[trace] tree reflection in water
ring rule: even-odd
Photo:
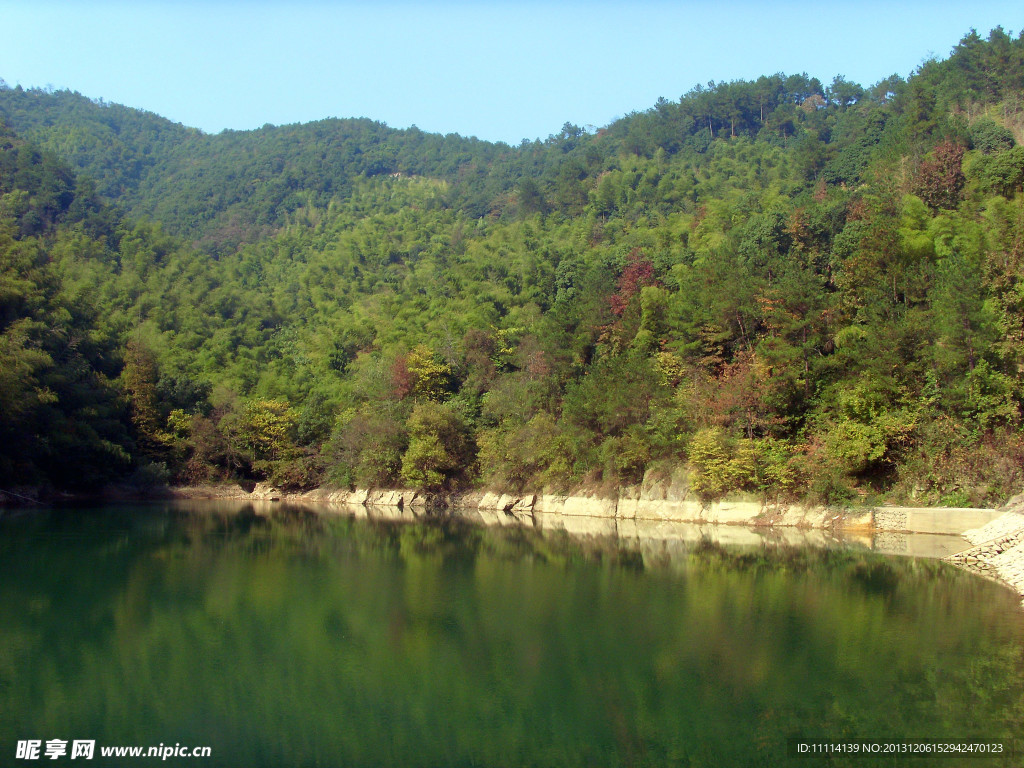
[[[4,520],[0,557],[0,743],[11,749],[19,738],[95,738],[99,744],[210,744],[210,765],[477,765],[498,766],[787,765],[786,738],[1014,738],[1024,720],[1024,625],[1013,594],[935,561],[883,558],[861,550],[792,548],[733,549],[706,543],[672,546],[653,540],[580,539],[518,527],[488,528],[452,521],[434,524],[381,522],[276,505],[269,516],[251,507],[195,503],[53,512]]]

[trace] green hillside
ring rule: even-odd
[[[1023,484],[1024,200],[1024,40],[996,29],[985,39],[969,33],[945,61],[928,61],[906,81],[895,77],[870,87],[782,74],[699,88],[589,134],[568,123],[556,136],[515,147],[346,119],[209,136],[149,114],[67,93],[0,89],[0,263],[0,473],[0,488],[21,482],[97,483],[118,475],[138,482],[246,477],[298,488],[320,483],[451,488],[479,485],[510,490],[620,485],[685,464],[696,492],[709,499],[734,491],[834,502],[882,497],[962,504],[993,502]],[[71,438],[114,460],[74,468],[63,462]]]

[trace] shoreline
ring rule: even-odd
[[[303,492],[287,492],[264,483],[257,483],[251,492],[236,484],[175,487],[168,490],[164,498],[193,499],[240,499],[294,503],[319,503],[421,510],[458,509],[502,514],[527,521],[539,515],[610,520],[620,528],[636,521],[690,523],[701,525],[733,525],[757,528],[789,528],[860,533],[931,534],[959,536],[982,527],[1003,516],[1005,508],[921,507],[897,506],[861,507],[837,507],[763,502],[747,498],[732,498],[706,503],[688,493],[664,484],[622,489],[617,497],[579,491],[565,494],[543,493],[510,494],[487,491],[471,491],[439,496],[414,489],[339,489],[319,488]]]
[[[1014,591],[1024,601],[1024,493],[999,508],[888,507],[848,508],[775,504],[741,499],[705,503],[691,496],[688,487],[669,481],[621,489],[616,498],[591,494],[504,494],[476,491],[436,498],[415,489],[379,489],[333,490],[321,488],[301,493],[287,493],[266,484],[257,484],[251,493],[239,486],[171,489],[174,498],[216,498],[308,504],[332,504],[358,508],[389,507],[421,515],[439,507],[479,516],[485,524],[523,524],[538,527],[556,527],[583,535],[592,534],[631,538],[662,523],[689,526],[731,526],[770,532],[817,533],[825,537],[882,536],[898,539],[916,535],[955,536],[970,546],[940,559],[955,566],[993,580]]]
[[[1003,515],[984,526],[964,532],[963,538],[972,544],[971,548],[944,558],[948,562],[978,575],[995,580],[1007,586],[1024,599],[1024,495],[1019,495],[1002,508]]]
[[[87,493],[53,492],[38,488],[0,489],[0,509],[49,505],[168,500],[173,499],[240,500],[406,508],[429,514],[448,509],[472,510],[515,517],[527,522],[539,515],[573,518],[592,518],[613,521],[618,528],[636,521],[688,523],[703,525],[732,525],[756,528],[789,528],[859,533],[926,534],[964,536],[1000,518],[1012,506],[1024,515],[1024,493],[1001,508],[926,507],[895,506],[859,507],[774,503],[748,496],[706,502],[691,494],[687,486],[668,481],[622,488],[616,497],[581,489],[567,493],[528,493],[514,494],[475,490],[442,495],[417,489],[336,489],[321,487],[306,491],[285,491],[266,483],[254,483],[251,491],[233,482],[139,489],[114,486]],[[981,542],[967,539],[973,546]]]
[[[1024,493],[997,509],[887,506],[856,508],[769,503],[747,497],[710,502],[699,501],[689,490],[684,478],[671,478],[620,489],[616,497],[579,491],[567,494],[502,494],[478,490],[442,496],[413,489],[339,489],[319,488],[304,492],[289,492],[258,482],[250,492],[238,484],[209,484],[144,490],[111,488],[89,495],[43,494],[36,489],[0,490],[0,507],[100,501],[151,501],[163,499],[226,500],[334,505],[350,509],[389,508],[408,513],[410,518],[447,513],[493,525],[523,524],[534,527],[557,528],[579,535],[607,535],[631,539],[664,525],[700,529],[707,526],[731,526],[782,539],[813,534],[819,539],[882,536],[893,553],[913,554],[904,543],[911,536],[958,537],[969,546],[941,558],[955,566],[1002,584],[1024,599]]]

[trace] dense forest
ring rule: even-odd
[[[238,478],[297,488],[317,485],[527,490],[617,487],[686,466],[694,491],[709,500],[734,492],[829,503],[905,499],[952,504],[993,503],[1024,486],[1024,40],[996,28],[985,38],[969,32],[947,57],[867,88],[837,76],[828,86],[805,74],[705,85],[592,132],[568,124],[547,139],[510,146],[357,120],[335,120],[208,135],[151,114],[69,93],[0,87],[0,487],[90,488],[114,481],[138,486]]]

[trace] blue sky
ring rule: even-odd
[[[893,73],[906,77],[928,56],[944,57],[972,26],[984,35],[997,24],[1016,34],[1024,27],[1024,3],[1014,2],[769,2],[675,2],[644,0],[629,2],[480,2],[475,0],[352,2],[310,1],[208,2],[0,0],[0,75],[10,86],[69,88],[91,97],[145,109],[208,132],[308,121],[326,117],[369,117],[399,128],[415,124],[427,131],[468,135],[512,143],[556,133],[566,121],[599,127],[626,113],[651,107],[660,95],[674,101],[699,82],[757,78],[760,74],[805,72],[827,83],[838,73],[867,86]]]

